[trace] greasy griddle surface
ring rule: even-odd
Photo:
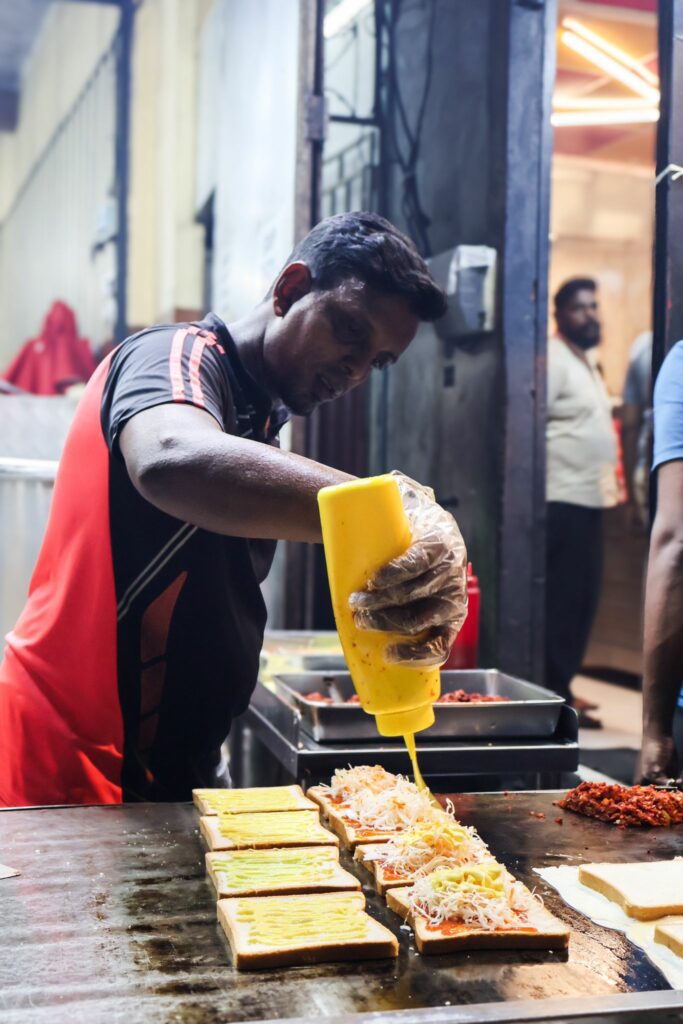
[[[480,831],[493,851],[526,884],[540,888],[549,909],[573,928],[569,952],[482,952],[427,958],[417,957],[411,936],[366,885],[369,911],[400,936],[399,961],[332,965],[237,974],[217,925],[214,898],[205,877],[204,855],[198,836],[198,814],[190,803],[0,811],[0,860],[21,870],[22,876],[0,881],[0,1016],[4,1024],[46,1024],[55,1020],[159,1023],[175,1019],[188,1024],[336,1014],[522,999],[601,995],[669,988],[663,978],[620,933],[603,930],[565,906],[530,870],[534,866],[672,857],[683,852],[683,830],[620,830],[554,809],[551,794],[454,795],[457,816]],[[342,863],[366,882],[369,877],[342,852]],[[531,817],[529,810],[546,812],[543,820]]]

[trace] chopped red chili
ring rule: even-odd
[[[482,694],[478,692],[467,692],[462,689],[458,689],[450,692],[445,693],[435,702],[440,704],[461,703],[481,703],[504,702],[509,701],[510,697],[490,694]]]
[[[559,807],[622,827],[667,827],[677,824],[683,824],[683,792],[658,789],[652,786],[626,786],[615,784],[584,782],[567,793],[565,797],[555,803]]]

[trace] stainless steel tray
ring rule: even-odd
[[[420,734],[420,742],[448,738],[463,739],[488,739],[492,737],[550,737],[555,733],[564,700],[554,693],[529,682],[507,675],[495,669],[443,671],[441,677],[442,694],[462,688],[466,691],[510,697],[509,701],[498,703],[435,705],[435,725]],[[350,673],[341,671],[309,671],[274,675],[276,689],[300,712],[302,730],[318,742],[378,739],[375,720],[357,705],[315,703],[304,699],[305,694],[315,691],[344,700],[354,693]]]

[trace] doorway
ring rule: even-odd
[[[604,511],[604,563],[600,599],[582,671],[599,683],[578,680],[574,687],[575,696],[597,702],[607,731],[593,743],[610,745],[614,733],[615,742],[637,748],[640,738],[630,723],[639,722],[639,708],[633,711],[642,668],[642,598],[648,523],[646,474],[649,456],[648,432],[651,380],[639,370],[651,364],[656,132],[659,109],[657,0],[558,0],[557,71],[553,103],[554,143],[552,174],[549,337],[557,331],[552,312],[552,296],[566,279],[580,277],[596,281],[602,334],[596,360],[610,399],[619,443],[617,470],[619,505]]]

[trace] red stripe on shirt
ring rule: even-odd
[[[195,404],[203,408],[205,406],[199,371],[202,355],[208,340],[200,335],[196,335],[192,348],[189,363],[189,372],[192,400]]]
[[[175,332],[172,344],[169,361],[169,371],[172,388],[172,397],[175,402],[185,402],[185,395],[182,372],[182,360],[184,340],[188,332],[187,328],[180,328]]]

